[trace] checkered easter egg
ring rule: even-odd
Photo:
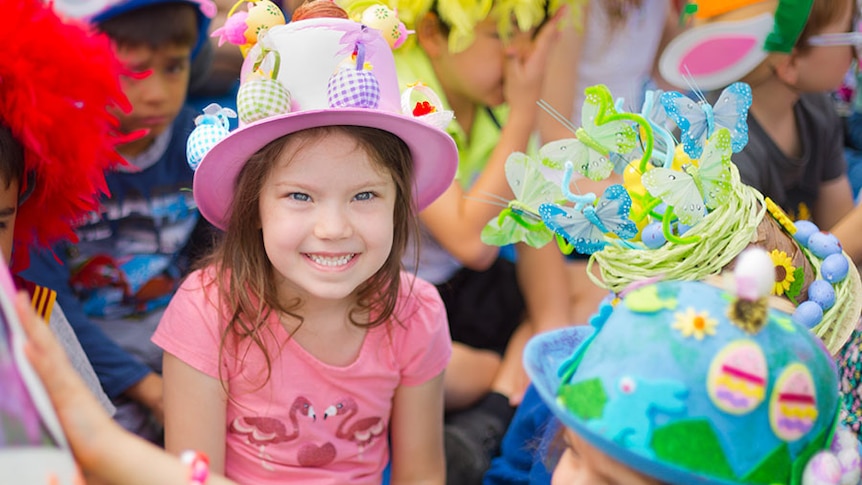
[[[289,92],[279,81],[269,78],[260,78],[244,82],[237,93],[237,109],[240,120],[246,124],[275,115],[284,114],[290,112],[291,97]]]
[[[327,89],[330,107],[337,108],[363,108],[374,109],[378,108],[380,97],[380,88],[377,79],[370,71],[347,68],[337,71],[329,80]]]
[[[187,159],[192,170],[196,170],[205,154],[216,144],[221,140],[229,135],[229,131],[219,124],[199,124],[192,132],[189,136],[187,142]]]

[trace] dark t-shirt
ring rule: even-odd
[[[843,151],[843,127],[832,103],[826,94],[804,94],[793,108],[802,149],[802,156],[798,158],[787,157],[776,145],[753,116],[749,113],[748,117],[749,133],[749,142],[741,152],[733,155],[733,161],[739,169],[741,180],[772,199],[795,219],[808,219],[816,203],[822,183],[836,179],[846,173],[846,163]]]

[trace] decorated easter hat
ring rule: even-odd
[[[762,250],[746,256],[746,271],[727,281],[728,290],[703,282],[655,281],[633,286],[616,300],[603,302],[588,326],[574,327],[539,335],[526,345],[524,361],[528,375],[553,414],[566,426],[608,456],[637,471],[667,483],[687,485],[698,483],[727,484],[858,483],[859,461],[854,438],[849,440],[851,453],[843,478],[857,481],[799,481],[820,475],[820,455],[830,451],[837,424],[839,401],[835,364],[821,342],[807,329],[795,323],[789,314],[770,308],[766,300],[771,282],[771,262]],[[831,459],[839,464],[837,448]]]
[[[193,56],[197,54],[207,38],[210,21],[217,13],[217,8],[213,0],[54,0],[53,5],[58,12],[69,17],[80,19],[89,23],[100,23],[122,14],[135,10],[163,3],[187,3],[194,6],[197,14],[199,34],[192,51]]]
[[[813,0],[779,0],[774,10],[766,9],[758,4],[770,5],[777,2],[765,0],[697,0],[689,3],[696,4],[696,24],[671,41],[661,55],[659,69],[664,79],[682,89],[692,85],[705,90],[719,89],[741,79],[761,63],[769,53],[790,53],[803,31],[813,4]],[[727,14],[748,11],[751,15],[735,15],[729,20]]]
[[[793,222],[773,201],[741,182],[738,171],[731,156],[748,143],[747,116],[752,91],[745,83],[734,83],[723,91],[714,105],[676,92],[648,92],[641,113],[619,111],[610,91],[603,84],[587,88],[580,127],[556,115],[577,137],[545,143],[536,155],[514,154],[506,161],[506,174],[516,199],[483,229],[482,238],[488,244],[502,245],[520,242],[539,247],[556,239],[563,251],[591,254],[588,268],[597,263],[600,279],[588,270],[587,274],[599,286],[618,294],[634,282],[657,277],[675,280],[701,280],[735,266],[738,255],[750,245],[767,250],[774,265],[773,295],[779,296],[796,322],[812,329],[835,355],[849,339],[862,313],[862,282],[855,267],[836,238],[804,220]],[[623,174],[623,184],[610,185],[603,194],[572,194],[574,174],[600,181],[615,172]],[[678,125],[680,143],[671,135],[670,124]]]
[[[249,52],[243,67],[237,103],[241,127],[228,134],[225,128],[224,112],[208,121],[204,115],[189,138],[188,149],[189,160],[193,167],[197,164],[194,182],[194,196],[202,215],[219,228],[226,228],[235,180],[248,158],[277,138],[310,128],[339,125],[370,127],[389,132],[403,140],[412,154],[414,167],[414,201],[421,211],[448,188],[454,177],[458,156],[454,140],[442,129],[452,117],[442,120],[426,115],[443,112],[432,106],[429,110],[414,111],[409,99],[403,100],[399,91],[392,51],[389,44],[377,30],[352,20],[333,18],[310,18],[272,27]],[[211,112],[220,113],[215,106]]]
[[[89,213],[99,208],[100,197],[108,191],[103,172],[125,162],[116,152],[115,145],[129,140],[120,136],[117,118],[105,108],[131,109],[120,85],[121,66],[114,56],[108,37],[87,32],[79,26],[62,21],[47,4],[38,0],[1,0],[0,7],[4,13],[0,21],[0,41],[4,46],[4,54],[0,59],[0,128],[6,127],[23,150],[24,167],[20,188],[19,205],[14,231],[13,269],[20,271],[29,265],[29,247],[48,248],[62,240],[77,240],[73,227]]]

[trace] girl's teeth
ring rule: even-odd
[[[340,266],[348,263],[354,256],[354,254],[349,254],[344,256],[336,257],[325,257],[317,255],[309,255],[310,259],[311,259],[316,263],[325,266]]]

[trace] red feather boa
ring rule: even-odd
[[[120,140],[117,121],[107,108],[113,107],[128,111],[130,106],[120,87],[119,76],[122,70],[115,57],[108,38],[88,31],[83,24],[72,24],[58,18],[49,5],[39,0],[0,0],[0,44],[4,53],[0,57],[0,123],[6,124],[25,149],[25,173],[35,174],[35,185],[30,195],[19,208],[14,235],[13,271],[23,269],[29,264],[27,248],[34,246],[47,247],[63,239],[76,240],[74,225],[90,212],[98,210],[100,197],[108,192],[103,172],[125,162],[114,149]]]

